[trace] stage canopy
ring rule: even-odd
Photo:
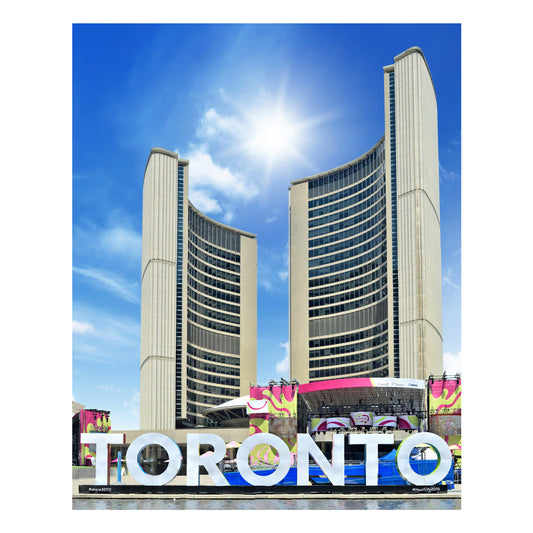
[[[246,426],[248,423],[248,418],[246,410],[247,403],[250,399],[250,396],[244,396],[242,397],[233,399],[205,410],[202,415],[218,422],[223,426]]]
[[[299,385],[299,395],[305,402],[310,413],[321,414],[331,414],[337,411],[341,414],[351,411],[371,411],[377,413],[407,412],[405,411],[418,412],[425,411],[425,384],[424,380],[389,378],[346,378],[313,382]]]

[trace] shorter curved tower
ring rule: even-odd
[[[197,210],[188,200],[188,160],[178,159],[178,154],[155,147],[151,152],[146,167],[143,188],[143,202],[141,330],[141,407],[140,430],[169,430],[186,426],[211,425],[213,421],[201,415],[206,409],[247,394],[251,383],[256,382],[257,250],[256,236],[214,221]]]

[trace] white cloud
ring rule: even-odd
[[[113,253],[123,255],[130,255],[139,256],[142,248],[142,240],[141,235],[130,229],[122,227],[112,227],[114,228],[103,229],[97,236],[97,241],[103,249],[109,253]]]
[[[87,334],[85,333],[90,334],[94,333],[95,330],[92,324],[85,322],[79,322],[73,319],[72,324],[72,328],[74,333]]]
[[[113,219],[106,227],[101,227],[90,223],[85,227],[74,227],[74,239],[75,249],[77,254],[90,258],[92,262],[97,259],[101,261],[105,259],[114,261],[119,260],[127,267],[133,267],[138,268],[140,261],[142,250],[142,239],[141,235],[126,225],[120,224],[121,214],[117,213],[109,216]]]
[[[234,217],[234,212],[232,211],[226,211],[226,212],[223,217],[223,221],[224,223],[229,225],[233,219]]]
[[[87,268],[73,267],[74,272],[95,282],[99,288],[106,290],[112,293],[116,296],[130,303],[139,303],[139,284],[136,282],[128,282],[113,274],[93,268]]]
[[[443,354],[443,366],[444,370],[448,375],[452,374],[461,373],[461,352],[454,354],[448,352]]]
[[[209,214],[210,213],[217,213],[223,210],[216,199],[212,198],[209,193],[203,190],[192,190],[189,195],[189,197],[193,205],[203,213]]]
[[[204,113],[200,120],[200,125],[197,131],[197,136],[200,138],[211,138],[218,135],[231,135],[237,137],[242,135],[242,123],[236,116],[222,116],[213,108],[209,108]]]
[[[206,189],[210,189],[229,198],[242,199],[247,200],[256,196],[259,192],[258,187],[253,183],[247,180],[239,173],[221,165],[217,164],[207,150],[207,146],[203,145],[199,146],[191,145],[187,157],[191,162],[189,181],[192,190]]]
[[[280,343],[280,345],[285,351],[285,357],[281,360],[277,362],[276,367],[276,371],[280,374],[285,374],[288,372],[290,363],[289,342],[284,342],[286,343]]]
[[[137,315],[133,318],[120,312],[115,314],[113,308],[101,308],[81,305],[73,301],[73,323],[84,324],[90,324],[93,329],[92,335],[76,335],[73,339],[72,346],[74,359],[108,364],[123,363],[130,365],[132,361],[138,361],[140,334],[140,325]]]

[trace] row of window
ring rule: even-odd
[[[217,246],[236,252],[240,252],[240,234],[225,228],[211,222],[202,216],[198,215],[193,209],[189,208],[189,227],[193,232],[204,240]]]
[[[213,309],[217,309],[229,313],[240,314],[240,307],[237,305],[229,304],[229,303],[217,300],[214,300],[205,296],[204,294],[194,291],[191,287],[187,287],[187,291],[188,297],[194,299],[200,304],[206,305]]]
[[[199,394],[191,391],[187,391],[187,400],[192,402],[196,402],[201,404],[205,404],[210,407],[219,405],[227,401],[227,398],[223,398],[215,396],[207,396],[204,394]],[[205,407],[200,407],[200,413],[207,408]],[[191,406],[189,403],[187,407],[189,411]]]
[[[381,300],[387,296],[387,287],[382,289],[371,295],[361,299],[352,301],[329,307],[309,309],[309,316],[310,318],[330,315],[344,312],[360,308]]]
[[[397,192],[396,169],[396,139],[395,116],[395,74],[391,71],[389,79],[390,143],[391,173],[391,213],[392,217],[391,232],[393,280],[392,287],[393,309],[393,354],[394,376],[399,378],[400,372],[399,349],[399,303],[397,267],[398,263],[397,252]]]
[[[240,288],[238,285],[234,285],[228,282],[215,278],[213,278],[202,273],[197,270],[189,263],[188,267],[188,271],[189,275],[193,277],[197,280],[205,284],[210,285],[217,288],[236,293],[240,293]]]
[[[191,390],[203,393],[207,393],[219,395],[223,396],[236,397],[240,396],[240,389],[232,389],[225,387],[220,387],[208,384],[198,383],[190,379],[187,379],[187,387]]]
[[[227,322],[233,324],[240,324],[240,317],[235,315],[230,315],[208,308],[204,307],[200,305],[192,299],[188,299],[188,308],[192,311],[201,314],[206,317],[214,320],[218,320]]]
[[[240,355],[240,337],[226,334],[203,328],[187,320],[187,341],[196,346],[212,352],[219,352],[227,354],[236,355]]]
[[[198,360],[192,357],[188,356],[187,359],[187,364],[189,367],[204,371],[220,374],[234,376],[240,376],[240,371],[238,367],[224,366],[216,365],[212,363],[206,363]]]
[[[374,174],[370,176],[363,181],[347,189],[342,190],[332,196],[332,203],[327,203],[321,207],[316,208],[309,211],[309,218],[313,218],[317,217],[340,210],[357,203],[362,200],[368,197],[380,187],[385,184],[384,171],[383,166]]]
[[[350,290],[357,287],[361,287],[364,285],[382,277],[386,276],[386,270],[378,268],[366,275],[358,277],[347,282],[345,282],[335,285],[331,285],[315,289],[309,290],[309,298],[313,298]]]
[[[328,338],[310,339],[309,342],[309,348],[314,348],[357,341],[376,336],[388,329],[388,322],[386,321],[371,328],[348,333],[348,334]]]
[[[366,241],[366,239],[375,235],[375,237],[368,241],[360,245],[341,252],[330,255],[323,256],[309,260],[309,268],[311,268],[337,262],[360,254],[366,252],[385,240],[386,235],[384,223],[376,228],[380,231],[376,236],[375,229],[371,230],[364,235]]]
[[[240,265],[237,263],[230,262],[213,256],[206,253],[189,241],[188,246],[189,250],[189,254],[195,255],[199,259],[218,268],[230,271],[240,273]]]
[[[227,365],[233,365],[238,367],[240,364],[240,358],[229,355],[218,353],[211,353],[196,347],[189,344],[187,346],[187,353],[192,356],[201,360],[210,362],[226,364]]]
[[[353,240],[348,239],[355,235],[359,236],[380,223],[385,224],[385,208],[364,222],[340,233],[330,235],[309,241],[309,257],[314,257],[328,253],[324,250],[338,251],[344,247],[350,246]],[[335,245],[331,245],[331,243],[336,243]],[[333,247],[335,246],[339,247],[336,249]],[[330,245],[325,247],[324,245]]]
[[[206,264],[201,261],[195,256],[191,254],[189,257],[189,264],[193,266],[198,270],[203,272],[212,277],[220,279],[234,283],[240,283],[240,275],[225,271],[217,269]]]
[[[384,376],[388,375],[387,371],[388,363],[388,355],[374,361],[365,363],[341,367],[335,367],[309,371],[310,379],[317,378],[321,378],[337,376],[347,376],[363,372],[367,373],[381,368]],[[365,373],[365,377],[376,376],[376,374],[369,375]]]
[[[350,239],[320,248],[309,250],[309,257],[316,257],[334,253],[356,246],[361,243],[365,242],[386,230],[386,220],[381,220],[366,232]]]
[[[379,199],[385,195],[385,184],[383,179],[383,181],[378,188],[372,187],[360,195],[365,199],[359,203],[355,204],[350,203],[350,208],[330,214],[322,217],[309,220],[308,225],[309,228],[315,228],[322,225],[331,224],[339,220],[347,218],[377,203]]]
[[[308,194],[309,198],[314,198],[341,188],[346,187],[360,180],[380,166],[384,160],[383,142],[381,142],[376,149],[364,159],[348,167],[325,176],[318,177],[310,181],[308,185]]]
[[[365,254],[345,262],[330,265],[309,271],[309,277],[320,277],[353,268],[379,256],[381,254],[386,253],[386,243],[383,243],[374,249]]]
[[[308,234],[309,240],[319,236],[334,233],[331,237],[336,237],[332,240],[340,240],[344,237],[337,237],[343,233],[335,233],[346,228],[352,228],[361,222],[369,219],[376,213],[386,206],[386,198],[384,195],[380,201],[368,209],[349,219],[343,220],[334,224],[309,230]],[[326,241],[315,243],[315,241],[308,241],[315,246],[326,242]]]
[[[381,266],[383,267],[379,270],[386,274],[386,254],[383,254],[372,261],[342,273],[334,274],[320,278],[310,279],[309,282],[309,288],[315,287],[319,287],[346,280],[357,278]],[[329,290],[328,286],[323,290]],[[336,292],[336,290],[332,290],[331,292]]]
[[[219,291],[211,287],[199,283],[197,280],[190,276],[188,276],[188,284],[192,289],[197,291],[200,293],[222,300],[238,304],[240,303],[240,296],[237,294],[228,293]]]
[[[312,320],[309,321],[309,338],[326,337],[330,337],[336,335],[342,335],[368,328],[387,320],[388,316],[388,300],[384,299],[374,305],[343,314],[329,316]]]
[[[210,320],[189,310],[187,314],[187,319],[201,326],[207,327],[209,329],[231,334],[240,335],[240,327],[227,324]]]
[[[181,416],[182,404],[182,399],[181,395],[182,387],[182,375],[181,371],[182,351],[182,330],[183,294],[183,248],[184,234],[183,221],[186,207],[184,203],[184,167],[178,164],[177,175],[177,242],[176,285],[176,319],[175,378],[176,389],[175,390],[175,413],[176,417]]]
[[[356,362],[369,359],[376,356],[381,355],[387,351],[388,335],[387,331],[379,337],[377,337],[349,345],[344,345],[319,349],[311,351],[309,355],[310,358],[315,358],[328,357],[334,355],[349,354],[353,352],[360,352],[351,355],[349,360],[342,360],[346,357],[339,358],[316,361],[314,365],[312,361],[309,365],[318,367],[325,366],[331,366],[344,363],[352,362]],[[368,350],[371,348],[375,349],[366,352],[363,350]]]
[[[373,283],[349,292],[342,292],[331,296],[323,297],[309,301],[309,308],[317,307],[350,301],[371,293],[387,285],[387,281],[386,278],[380,278]]]
[[[189,241],[193,243],[200,248],[209,253],[227,260],[236,262],[240,264],[240,255],[217,247],[209,243],[204,241],[196,235],[191,231],[189,229]]]
[[[220,385],[227,386],[240,386],[240,378],[229,377],[224,375],[206,374],[202,372],[199,372],[194,369],[189,367],[187,370],[187,377],[197,380]]]

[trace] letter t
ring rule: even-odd
[[[86,444],[96,444],[96,460],[95,485],[109,485],[108,470],[109,465],[108,460],[108,444],[125,444],[125,434],[93,433],[81,433],[81,443]]]
[[[373,486],[378,485],[378,444],[394,444],[394,434],[360,434],[349,434],[349,444],[363,444],[365,447],[365,484],[368,486]]]

